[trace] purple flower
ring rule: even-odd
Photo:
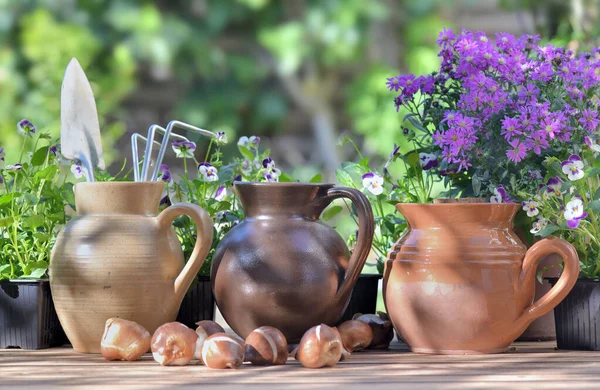
[[[600,154],[600,145],[594,140],[588,136],[585,136],[584,139],[585,144],[594,152],[594,155],[597,155],[599,152]]]
[[[281,171],[277,168],[275,167],[275,163],[273,159],[271,158],[266,158],[262,161],[262,165],[266,172],[274,176],[278,177],[281,175]]]
[[[196,148],[196,143],[189,141],[177,140],[172,142],[172,147],[175,153],[177,158],[193,158],[193,153]]]
[[[227,143],[228,141],[228,139],[224,131],[218,131],[216,134],[216,140],[219,145],[223,145]]]
[[[172,176],[171,172],[169,168],[166,164],[161,164],[159,168],[159,176],[160,180],[169,184],[173,183],[172,182]]]
[[[531,179],[536,180],[541,180],[543,177],[541,173],[541,170],[529,170],[529,175]]]
[[[551,193],[557,196],[561,195],[561,191],[563,183],[563,181],[558,177],[554,177],[549,179],[548,180],[545,186],[546,186],[548,194],[549,193]]]
[[[268,182],[278,182],[279,178],[279,177],[270,173],[268,173],[264,175],[264,179]]]
[[[159,206],[162,207],[167,207],[172,205],[170,204],[172,204],[169,196],[167,193],[160,201]]]
[[[244,179],[242,179],[242,175],[237,175],[233,178],[233,182],[240,182]]]
[[[383,188],[384,178],[379,175],[373,172],[369,172],[362,175],[362,183],[365,188],[370,192],[375,195],[379,195],[383,193]]]
[[[583,202],[580,198],[576,197],[569,202],[565,205],[564,216],[567,222],[567,226],[572,229],[574,229],[578,227],[580,223],[580,220],[587,217],[587,213],[584,211]]]
[[[419,153],[419,158],[422,169],[426,171],[436,167],[438,166],[438,162],[437,157],[435,154],[423,153]]]
[[[551,78],[554,73],[553,67],[552,67],[551,63],[545,62],[535,69],[531,75],[531,78],[536,81],[545,82],[549,82]]]
[[[519,122],[516,118],[512,118],[505,116],[502,122],[502,135],[504,135],[505,139],[510,142],[515,135],[520,135],[524,134],[520,131],[520,126]]]
[[[522,202],[523,210],[526,211],[528,217],[532,217],[537,215],[539,214],[539,210],[537,209],[538,205],[538,203],[531,199],[530,200]]]
[[[419,89],[420,85],[413,74],[404,75],[398,76],[398,82],[402,90],[402,95],[406,98],[410,99]]]
[[[217,190],[215,194],[214,199],[218,201],[222,201],[226,199],[227,197],[227,188],[224,186],[220,186]]]
[[[36,128],[33,124],[33,123],[26,119],[23,119],[17,123],[17,130],[20,135],[31,137],[35,134],[37,129]]]
[[[526,145],[518,139],[513,139],[515,140],[509,141],[509,145],[514,149],[507,150],[506,154],[509,159],[514,162],[519,162],[525,158],[526,154]]]
[[[3,175],[0,174],[0,184],[4,184],[4,179]]]
[[[584,164],[580,156],[575,154],[570,156],[568,160],[562,162],[562,170],[567,176],[569,180],[573,181],[581,179],[584,177],[584,171],[583,173]]]
[[[391,78],[387,78],[386,85],[390,91],[399,91],[400,87],[399,78],[397,77],[389,77]]]
[[[76,179],[79,179],[86,176],[86,172],[85,171],[80,165],[73,163],[75,164],[72,164],[70,169]]]
[[[238,145],[241,146],[254,150],[258,149],[258,146],[260,142],[260,137],[256,136],[246,137],[248,136],[241,136],[238,141]]]
[[[509,196],[507,191],[504,189],[503,185],[498,185],[496,189],[494,189],[494,195],[490,198],[490,202],[493,203],[510,203],[512,202]]]
[[[547,220],[542,217],[539,217],[533,224],[532,228],[530,231],[531,233],[536,234],[543,230],[547,225]]]
[[[427,75],[425,76],[421,76],[416,79],[416,81],[418,85],[421,92],[425,94],[433,94],[434,92],[434,77],[431,75]]]
[[[204,162],[199,164],[198,170],[200,175],[201,180],[205,182],[213,182],[218,181],[219,177],[218,176],[218,172],[216,168],[210,164],[206,162]]]
[[[5,162],[5,152],[4,148],[0,148],[0,169],[4,168]]]
[[[57,156],[59,147],[58,144],[54,144],[56,145],[52,145],[49,149],[50,154],[51,154],[55,157]]]
[[[592,132],[596,130],[600,121],[598,118],[598,113],[596,110],[586,109],[582,111],[579,121],[587,131]]]
[[[446,28],[445,26],[439,34],[436,43],[440,46],[445,47],[449,46],[452,41],[456,38],[456,36],[453,30]]]

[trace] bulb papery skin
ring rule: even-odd
[[[174,365],[187,365],[194,357],[198,338],[198,334],[193,330],[178,322],[171,322],[163,325],[157,329],[152,338],[152,342],[151,347],[154,360],[163,366]]]
[[[134,322],[118,318],[111,318],[106,321],[104,333],[101,342],[101,352],[104,358],[108,360],[121,360],[134,361],[140,359],[144,354],[150,350],[151,335],[144,327]]]

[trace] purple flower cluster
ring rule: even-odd
[[[598,110],[590,98],[598,91],[600,84],[600,51],[577,54],[560,47],[538,45],[539,37],[528,35],[517,37],[507,33],[498,33],[493,39],[482,32],[463,31],[459,34],[445,27],[437,41],[440,48],[441,65],[439,71],[424,76],[404,75],[388,78],[386,84],[391,91],[400,92],[394,101],[397,110],[402,106],[420,117],[425,128],[429,123],[434,145],[439,147],[443,162],[459,171],[468,169],[487,150],[502,150],[510,161],[517,163],[533,155],[542,155],[546,149],[582,139],[596,130],[600,124]]]

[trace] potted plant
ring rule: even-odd
[[[340,322],[352,319],[356,313],[370,314],[376,312],[379,289],[379,282],[383,277],[383,269],[387,253],[394,243],[406,230],[407,226],[405,221],[394,207],[395,203],[406,201],[406,192],[402,191],[402,186],[395,184],[387,168],[399,149],[395,146],[380,175],[372,166],[371,160],[363,155],[353,140],[348,137],[344,137],[340,140],[342,145],[348,143],[352,145],[359,159],[359,162],[344,162],[341,169],[336,170],[336,179],[342,185],[361,190],[371,200],[375,223],[375,232],[372,247],[372,251],[376,257],[375,272],[367,273],[363,271],[354,287],[350,302]],[[345,206],[335,205],[328,209],[323,215],[323,220],[329,220],[346,209],[356,223],[358,217],[356,209],[352,207],[345,201]],[[351,248],[356,244],[357,236],[356,232],[348,237],[348,244]]]
[[[36,127],[28,120],[21,120],[17,126],[18,132],[24,137],[17,161],[6,165],[4,149],[0,147],[0,244],[3,252],[0,258],[0,348],[19,347],[26,349],[40,349],[63,344],[66,340],[53,305],[47,274],[50,253],[58,232],[69,218],[66,208],[73,207],[74,198],[68,170],[62,169],[59,146],[51,140],[49,134],[37,131]],[[79,167],[72,165],[74,172]]]
[[[233,181],[291,181],[290,177],[279,170],[271,158],[269,150],[259,152],[260,138],[256,136],[242,137],[238,140],[238,149],[241,155],[228,164],[224,164],[221,149],[228,141],[225,132],[218,132],[211,138],[203,161],[199,162],[194,155],[196,147],[195,142],[173,141],[172,147],[177,157],[183,159],[184,172],[175,179],[168,166],[163,164],[160,168],[160,179],[166,183],[167,193],[162,202],[163,206],[185,201],[196,203],[208,212],[214,223],[214,237],[210,251],[195,281],[184,298],[176,320],[194,328],[195,323],[202,320],[210,320],[214,319],[215,302],[210,279],[210,272],[214,250],[227,232],[243,219],[243,211],[231,190]],[[175,230],[181,241],[185,257],[188,258],[193,249],[195,230],[192,221],[184,217],[180,217],[174,223]]]
[[[548,179],[540,185],[539,191],[533,194],[527,204],[538,212],[533,218],[531,231],[538,236],[545,237],[551,234],[566,239],[574,245],[579,255],[581,269],[577,283],[571,292],[554,310],[558,349],[583,350],[600,350],[600,330],[596,325],[600,320],[600,242],[598,238],[600,234],[600,159],[598,155],[600,148],[595,138],[585,136],[582,142],[572,142],[572,154],[563,160],[555,157],[548,158],[545,163]],[[596,111],[587,111],[581,124],[595,130],[599,123]],[[557,284],[558,278],[548,278],[552,285]]]
[[[442,196],[476,197],[490,202],[486,204],[427,204],[397,205],[409,222],[410,230],[391,251],[384,275],[386,305],[395,325],[403,328],[401,333],[413,333],[406,340],[416,351],[445,353],[494,352],[501,351],[524,330],[528,323],[551,310],[570,291],[578,265],[576,252],[565,240],[539,241],[531,247],[526,263],[522,263],[525,249],[512,229],[512,220],[520,207],[530,215],[536,212],[527,198],[522,205],[514,204],[520,194],[534,192],[542,178],[540,170],[542,161],[549,156],[561,155],[570,145],[571,139],[579,139],[592,130],[582,124],[585,109],[595,110],[592,101],[582,98],[594,94],[597,83],[595,73],[597,59],[595,55],[576,55],[561,48],[537,46],[537,36],[516,37],[502,32],[492,39],[483,34],[464,30],[459,34],[444,28],[439,37],[441,64],[439,71],[424,76],[404,75],[387,79],[388,88],[399,93],[394,100],[396,109],[404,114],[405,132],[404,149],[396,156],[406,167],[409,185],[405,190],[413,193],[420,203],[427,202],[430,183],[442,180],[438,187]],[[538,300],[532,307],[535,264],[551,252],[559,252],[565,263],[565,271],[550,295],[553,299]],[[518,293],[495,279],[503,274],[509,280],[518,280]],[[465,321],[476,318],[461,312],[467,309],[477,314],[477,325]],[[449,295],[460,303],[453,306],[442,303]],[[448,340],[434,340],[437,331],[446,332]],[[502,297],[501,305],[486,295],[494,289],[494,297]],[[434,317],[438,320],[436,324],[422,323]],[[420,313],[410,312],[412,306],[422,308]],[[490,280],[480,279],[490,271]],[[427,163],[439,165],[425,170]],[[464,322],[451,320],[455,315]],[[513,263],[512,272],[505,267]],[[471,335],[464,338],[466,329]]]

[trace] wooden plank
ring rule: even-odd
[[[0,388],[12,389],[23,388],[72,388],[101,389],[111,388],[128,389],[165,389],[175,387],[190,387],[205,386],[228,389],[323,389],[327,388],[362,389],[371,387],[395,389],[444,389],[537,388],[558,389],[567,387],[579,389],[597,388],[600,377],[600,353],[581,351],[557,351],[553,342],[516,343],[511,351],[504,354],[455,356],[421,355],[408,352],[399,345],[394,345],[390,351],[368,351],[353,354],[349,360],[329,369],[312,370],[303,368],[297,361],[290,359],[285,366],[267,367],[255,367],[245,363],[240,370],[214,370],[197,364],[183,367],[161,367],[148,355],[138,362],[108,362],[98,355],[79,354],[68,348],[51,349],[38,351],[0,350]]]

